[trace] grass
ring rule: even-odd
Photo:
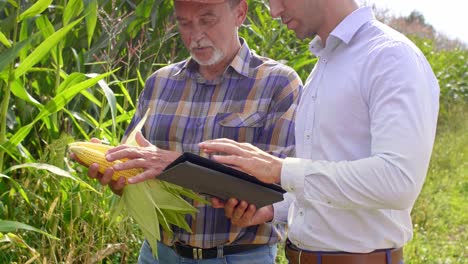
[[[468,212],[465,211],[468,206],[468,117],[468,105],[453,105],[448,120],[441,120],[426,181],[421,194],[412,211],[412,218],[414,226],[414,238],[405,248],[405,257],[409,263],[467,263],[468,254],[466,241],[468,241]]]

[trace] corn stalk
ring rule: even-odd
[[[14,62],[11,62],[8,67],[9,67],[8,72],[8,79],[5,86],[4,82],[0,82],[2,94],[2,100],[0,104],[0,172],[3,171],[5,151],[1,147],[7,140],[6,130],[7,126],[7,117],[9,106],[11,91],[11,84],[14,79]],[[15,23],[13,29],[13,34],[12,38],[13,42],[13,47],[17,38],[18,30],[18,23]],[[18,17],[19,13],[19,7],[16,11]]]

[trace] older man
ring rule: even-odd
[[[293,117],[302,86],[300,79],[292,69],[270,59],[256,55],[238,35],[238,28],[244,21],[248,10],[246,0],[175,0],[175,13],[181,38],[192,56],[187,60],[167,66],[157,71],[147,80],[145,88],[139,98],[138,109],[128,129],[130,131],[150,107],[151,111],[142,132],[154,146],[147,148],[121,146],[108,153],[107,159],[135,158],[113,169],[144,168],[145,172],[129,180],[129,183],[135,183],[156,177],[171,162],[183,152],[201,153],[198,143],[210,139],[222,137],[250,143],[278,157],[285,157],[294,154]],[[225,217],[224,210],[194,203],[199,211],[194,218],[187,216],[192,233],[174,227],[174,238],[163,234],[162,243],[158,243],[159,259],[155,259],[147,242],[142,246],[138,263],[260,263],[275,263],[276,242],[284,236],[283,230],[269,223],[265,223],[248,227],[235,226]],[[111,181],[112,169],[101,175],[97,174],[97,165],[90,165],[89,176],[100,180],[101,184],[108,184],[114,192],[121,193],[125,180]]]
[[[307,82],[296,116],[296,158],[281,159],[270,155],[248,144],[241,144],[225,139],[206,142],[200,145],[208,152],[223,151],[233,156],[213,156],[216,160],[235,166],[266,182],[280,183],[289,192],[290,204],[278,204],[257,210],[254,206],[232,199],[225,205],[227,215],[236,224],[246,226],[274,219],[285,220],[288,209],[289,237],[286,255],[291,263],[354,263],[393,264],[402,263],[402,247],[412,238],[411,209],[422,188],[428,167],[436,130],[438,110],[439,86],[428,62],[420,50],[403,35],[377,21],[369,7],[360,8],[354,0],[270,0],[271,16],[278,17],[300,38],[315,37],[310,44],[310,49],[319,59]],[[219,202],[216,206],[225,206]]]

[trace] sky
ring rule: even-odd
[[[426,23],[431,24],[439,33],[443,33],[450,38],[457,38],[467,44],[468,44],[468,15],[466,5],[468,5],[468,0],[384,0],[361,0],[361,3],[373,3],[378,8],[388,9],[390,13],[403,16],[408,16],[413,10],[417,10],[424,16]]]

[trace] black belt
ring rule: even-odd
[[[179,243],[175,243],[172,247],[176,253],[182,257],[186,258],[195,259],[207,259],[221,257],[227,255],[235,254],[255,249],[265,245],[262,244],[257,244],[235,245],[231,245],[218,247],[208,248],[202,248],[194,247],[186,245],[183,245]],[[220,251],[218,255],[218,250]]]

